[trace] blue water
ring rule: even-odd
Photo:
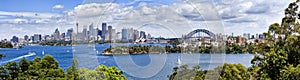
[[[190,66],[196,65],[200,65],[202,67],[199,69],[212,69],[224,63],[224,62],[231,63],[240,63],[247,67],[251,66],[250,62],[253,57],[253,54],[182,54],[178,53],[164,54],[152,54],[130,55],[122,55],[104,56],[100,54],[97,54],[97,52],[100,53],[105,49],[109,47],[109,44],[98,44],[93,47],[88,49],[87,45],[65,46],[26,46],[22,48],[18,49],[10,49],[4,48],[0,49],[0,54],[6,54],[6,57],[2,58],[0,64],[2,65],[8,62],[13,61],[20,61],[21,58],[24,57],[29,60],[33,60],[36,57],[42,57],[47,54],[51,55],[59,62],[59,66],[65,69],[71,66],[74,55],[79,61],[79,67],[85,67],[90,69],[94,69],[96,67],[101,64],[108,66],[116,66],[125,72],[125,76],[131,80],[143,80],[147,79],[156,80],[164,80],[168,79],[167,75],[171,74],[173,67],[177,66],[180,64],[187,64]],[[129,46],[138,45],[136,44],[123,44],[121,45]],[[29,52],[34,52],[37,54],[29,54]],[[158,45],[156,44],[143,44],[146,45]],[[161,44],[159,45],[165,46],[165,44]]]

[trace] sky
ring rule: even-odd
[[[65,32],[70,28],[75,28],[75,24],[79,22],[79,30],[91,24],[93,24],[95,28],[100,26],[103,22],[113,26],[113,28],[120,32],[122,28],[132,28],[144,31],[151,34],[156,37],[160,36],[165,37],[179,37],[196,29],[207,29],[215,33],[219,33],[241,35],[244,33],[249,33],[253,34],[260,33],[267,31],[269,25],[275,22],[279,22],[284,15],[284,10],[293,0],[280,0],[282,1],[274,0],[0,0],[0,39],[10,39],[13,35],[23,38],[24,35],[43,34],[41,35],[52,34],[57,27],[61,32]]]

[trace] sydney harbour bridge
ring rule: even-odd
[[[198,38],[209,38],[215,40],[217,38],[215,34],[212,32],[208,30],[204,29],[197,29],[195,30],[194,30],[188,33],[187,35],[183,36],[183,39],[187,39]]]

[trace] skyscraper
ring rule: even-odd
[[[106,25],[106,23],[102,23],[102,35],[101,33],[102,40],[105,40],[106,30],[107,23]]]
[[[41,34],[34,34],[34,42],[36,42],[41,41],[42,37],[41,39]]]
[[[130,40],[134,40],[134,29],[132,28],[128,29],[127,30],[127,39]]]
[[[109,40],[112,40],[112,26],[108,26],[108,36]]]
[[[140,37],[138,38],[142,38],[146,39],[146,35],[144,31],[140,31]]]
[[[27,35],[25,35],[24,38],[25,41],[29,41],[29,36]]]
[[[93,24],[90,24],[89,27],[89,31],[88,36],[90,40],[93,36],[94,38],[94,33]]]
[[[244,33],[243,36],[243,38],[249,39],[250,37],[250,33]]]
[[[73,34],[73,28],[71,28],[67,30],[66,37],[67,40],[72,40],[72,35],[73,37],[72,32]]]
[[[59,28],[57,28],[54,33],[53,35],[54,39],[55,40],[59,40],[60,38],[60,33],[58,29]],[[36,39],[35,38],[35,40],[36,40]]]
[[[128,30],[126,29],[122,29],[122,40],[127,40],[128,32]]]
[[[15,42],[15,43],[19,42],[19,38],[15,36],[13,36],[11,40],[11,42]]]
[[[62,39],[60,40],[65,40],[65,35],[67,34],[63,33],[62,33],[60,37]]]
[[[88,32],[86,28],[83,28],[82,35],[83,40],[87,40],[87,34]]]
[[[67,30],[66,36],[72,36],[73,28],[71,28]]]
[[[139,31],[138,30],[134,30],[133,33],[133,40],[135,40],[139,39]]]

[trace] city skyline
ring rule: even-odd
[[[4,39],[4,41],[19,42],[34,42],[53,41],[57,40],[60,41],[70,41],[72,40],[77,41],[81,41],[100,40],[109,41],[107,40],[118,41],[132,41],[134,42],[135,40],[148,39],[153,38],[150,36],[152,35],[145,32],[146,31],[141,31],[131,28],[127,28],[123,27],[121,31],[117,31],[110,25],[106,23],[102,23],[102,29],[98,28],[99,27],[94,27],[94,24],[90,24],[87,28],[87,26],[81,30],[75,29],[71,28],[66,31],[60,31],[58,28],[54,29],[53,33],[43,35],[39,33],[31,34],[24,34],[24,36],[20,37],[13,35],[12,38]]]
[[[177,36],[183,33],[186,33],[198,28],[211,29],[211,27],[205,27],[205,22],[214,22],[214,20],[201,18],[202,14],[199,14],[191,9],[191,4],[182,4],[175,0],[162,1],[136,0],[130,0],[126,1],[122,0],[117,0],[113,3],[109,4],[95,0],[64,1],[53,0],[45,1],[40,1],[34,0],[28,1],[6,0],[1,1],[0,16],[0,28],[1,28],[0,32],[6,34],[0,34],[0,39],[10,39],[14,35],[21,38],[25,34],[36,34],[38,33],[43,35],[52,33],[52,30],[58,28],[62,31],[65,31],[70,28],[74,28],[77,21],[81,25],[88,25],[92,23],[99,26],[100,23],[106,22],[111,25],[117,27],[116,30],[119,31],[124,27],[132,27],[136,29],[145,29],[150,33],[157,33],[157,25],[162,25],[158,27],[166,27],[165,30],[160,32],[160,34],[167,34],[159,36],[174,36],[173,33],[169,34],[161,32],[173,32],[166,30],[174,28]],[[232,1],[214,0],[216,9],[224,25],[224,33],[229,34],[233,33],[237,35],[243,35],[243,33],[249,33],[253,34],[265,32],[270,24],[274,22],[279,22],[284,13],[284,7],[286,7],[290,1],[264,1]],[[187,26],[188,29],[181,30],[183,26]],[[200,4],[204,5],[205,3],[200,2],[194,4]],[[151,23],[150,25],[142,26],[146,23]],[[101,11],[101,9],[106,9],[106,11]],[[160,35],[154,34],[152,36],[158,36]],[[230,7],[232,6],[241,6],[239,7]],[[179,21],[181,23],[173,22],[175,21]],[[181,16],[172,15],[174,14],[177,14]],[[166,11],[171,9],[171,12]],[[39,4],[34,6],[33,4]]]

